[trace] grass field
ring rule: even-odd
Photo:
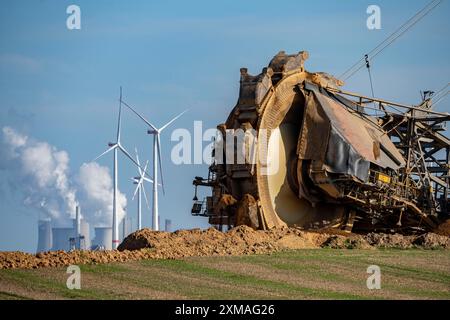
[[[194,257],[181,260],[146,260],[134,262],[81,266],[81,290],[70,290],[65,287],[68,275],[65,268],[52,268],[32,270],[0,270],[0,299],[450,299],[450,250],[421,250],[417,249],[405,250],[352,250],[318,249],[289,251],[268,255],[238,256],[230,257]],[[368,265],[378,265],[381,269],[381,290],[368,290],[366,284]]]

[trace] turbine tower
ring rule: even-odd
[[[131,156],[121,144],[120,139],[121,137],[120,132],[121,128],[122,94],[122,88],[120,87],[119,111],[118,118],[117,129],[116,142],[112,143],[108,143],[109,148],[92,161],[95,161],[111,151],[114,151],[113,156],[113,214],[112,237],[112,249],[117,249],[119,242],[119,232],[118,209],[118,201],[117,197],[118,193],[118,152],[119,150],[137,166],[140,168],[140,166]]]
[[[132,107],[122,100],[120,101],[126,106],[142,120],[149,126],[147,133],[153,135],[153,200],[153,209],[152,222],[153,230],[158,231],[159,227],[158,196],[158,167],[159,167],[161,179],[161,184],[164,194],[164,187],[162,170],[161,157],[160,134],[165,129],[171,124],[185,113],[188,111],[186,110],[184,111],[165,124],[165,125],[158,129]]]
[[[137,208],[137,228],[139,231],[142,227],[141,201],[142,195],[143,193],[145,200],[148,209],[150,209],[149,203],[147,198],[145,189],[144,184],[144,180],[151,183],[155,182],[151,179],[145,177],[145,171],[147,170],[148,162],[147,160],[143,170],[140,167],[140,163],[138,153],[135,147],[136,159],[137,163],[139,164],[138,168],[139,176],[131,178],[133,182],[136,186],[132,199],[133,200],[137,196],[137,203],[138,201]]]

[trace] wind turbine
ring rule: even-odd
[[[139,174],[139,176],[131,178],[133,182],[136,186],[136,188],[133,195],[132,199],[133,201],[136,196],[137,193],[137,200],[138,214],[137,218],[138,224],[138,229],[139,231],[142,227],[141,202],[142,193],[143,193],[147,206],[147,208],[150,208],[145,189],[144,185],[144,181],[146,181],[151,183],[155,182],[153,180],[146,177],[145,176],[145,171],[147,170],[148,162],[147,160],[143,170],[140,167],[140,163],[138,153],[136,148],[135,147],[136,159],[137,163],[139,164],[138,168]]]
[[[137,167],[141,169],[140,165],[136,162],[121,144],[120,139],[121,120],[122,102],[119,102],[119,110],[117,128],[116,142],[112,143],[108,143],[109,148],[93,160],[94,162],[111,151],[114,151],[113,166],[113,214],[112,237],[112,248],[117,249],[119,242],[119,232],[118,209],[118,201],[117,197],[118,193],[118,152],[119,150],[134,163]],[[120,101],[122,101],[122,89],[120,86]]]
[[[164,187],[162,170],[161,157],[160,134],[165,129],[176,120],[189,110],[184,111],[172,119],[159,129],[152,124],[144,117],[140,114],[132,107],[125,102],[121,100],[122,103],[126,106],[142,120],[149,126],[147,133],[153,135],[153,188],[153,209],[152,222],[153,230],[157,231],[159,230],[158,199],[158,166],[159,166],[161,178],[161,184],[164,194]]]

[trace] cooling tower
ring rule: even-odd
[[[37,253],[42,252],[50,251],[52,248],[52,236],[51,221],[49,220],[39,220],[38,223],[38,240]]]
[[[94,246],[95,246],[100,249],[100,248],[106,250],[111,250],[112,248],[112,228],[110,227],[99,227],[95,228],[95,237]]]
[[[91,248],[90,231],[89,224],[83,219],[81,219],[80,224],[80,235],[84,237],[84,246],[83,246],[79,249],[87,250]]]
[[[52,251],[61,250],[69,251],[70,249],[70,244],[69,239],[75,237],[75,230],[72,228],[53,228],[52,231],[52,236],[53,242]]]
[[[165,231],[167,232],[171,232],[172,230],[171,231],[172,227],[172,221],[169,219],[165,219]]]

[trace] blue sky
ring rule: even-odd
[[[0,127],[9,126],[35,139],[47,142],[70,154],[70,172],[76,172],[82,164],[91,160],[105,148],[107,142],[114,139],[119,85],[123,85],[125,98],[155,124],[160,125],[187,107],[191,110],[177,122],[175,127],[193,130],[193,120],[202,120],[205,128],[212,128],[224,121],[237,100],[240,67],[248,67],[250,73],[257,74],[279,50],[294,52],[306,49],[311,55],[305,67],[311,71],[324,71],[337,76],[430,1],[207,1],[40,1],[3,1],[0,13]],[[449,61],[450,3],[445,0],[440,6],[376,58],[372,64],[375,95],[405,103],[418,103],[420,89],[437,90],[449,82]],[[207,165],[176,166],[170,162],[170,151],[173,146],[169,130],[162,135],[166,195],[160,198],[161,219],[170,218],[175,228],[207,227],[205,220],[189,216],[193,193],[192,178],[196,175],[207,175]],[[23,250],[31,252],[36,248],[38,214],[35,209],[25,206],[20,190],[12,189],[6,169],[0,172],[0,250]],[[151,159],[151,140],[142,124],[130,112],[124,114],[123,143],[130,151],[137,145],[142,158]],[[135,175],[135,170],[125,159],[120,158],[120,188],[128,197],[128,214],[135,216],[135,202],[130,200],[133,188],[129,178]],[[346,90],[369,94],[370,89],[366,71],[362,70],[345,85]],[[366,29],[366,9],[372,3],[381,7],[382,30]],[[81,7],[81,30],[67,30],[66,25],[66,9],[71,3]],[[144,226],[150,226],[150,211],[145,210]],[[447,102],[438,105],[439,111],[450,111]],[[110,167],[112,159],[106,157],[98,163]]]

